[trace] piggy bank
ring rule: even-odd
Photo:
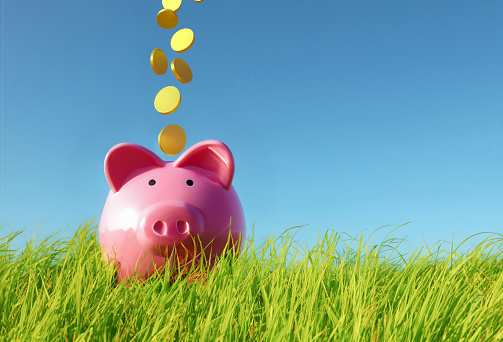
[[[139,145],[128,143],[122,143],[114,146],[105,157],[105,174],[110,190],[103,209],[99,225],[99,242],[106,261],[115,260],[117,268],[117,283],[137,271],[136,279],[143,280],[158,272],[164,272],[168,266],[172,268],[183,263],[198,261],[203,255],[210,262],[223,251],[226,244],[230,242],[227,248],[239,253],[245,242],[245,221],[242,206],[232,183],[235,167],[232,153],[224,143],[216,140],[205,140],[190,147],[173,162],[164,161],[151,151]]]

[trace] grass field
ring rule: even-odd
[[[97,227],[90,222],[83,222],[72,239],[54,241],[32,239],[23,251],[9,251],[9,244],[21,231],[0,239],[0,341],[424,341],[503,341],[503,235],[494,233],[469,253],[459,254],[453,249],[447,251],[424,249],[406,257],[389,258],[385,254],[396,249],[396,239],[388,239],[376,246],[370,246],[360,238],[342,247],[341,236],[333,230],[319,240],[318,245],[307,251],[297,245],[289,230],[278,238],[271,237],[259,246],[254,246],[253,238],[248,240],[244,251],[238,259],[228,256],[217,261],[218,272],[193,270],[197,274],[207,274],[206,280],[189,283],[188,277],[179,277],[173,282],[167,274],[127,286],[113,286],[114,269],[103,262],[97,240]]]

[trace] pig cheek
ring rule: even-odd
[[[106,261],[114,262],[118,269],[119,281],[132,275],[136,270],[142,277],[140,278],[144,279],[155,273],[155,270],[163,270],[165,262],[165,258],[153,254],[149,252],[139,244],[136,235],[136,231],[132,229],[125,230],[105,231],[100,232],[100,243],[102,247],[102,252]]]
[[[111,196],[107,200],[106,206],[102,214],[102,221],[100,224],[100,231],[99,238],[103,253],[107,261],[112,261],[116,258],[116,264],[121,263],[121,274],[129,274],[130,270],[126,269],[131,265],[135,265],[138,257],[144,252],[143,248],[139,245],[136,235],[138,216],[138,211],[132,207],[133,203],[124,200],[124,194],[115,194]]]
[[[128,254],[127,251],[130,251],[136,249],[137,245],[135,242],[136,238],[136,234],[133,230],[129,230],[125,231],[121,230],[112,231],[106,230],[102,230],[99,235],[100,239],[100,243],[102,250],[103,254],[107,257],[107,261],[113,261],[115,258],[117,262],[124,262],[124,256]]]
[[[124,208],[120,210],[119,210],[115,219],[115,229],[124,230],[132,229],[136,229],[139,216],[137,210],[133,208]]]
[[[141,208],[141,203],[138,203],[138,196],[132,196],[132,194],[124,192],[120,192],[113,195],[113,197],[107,202],[106,215],[106,226],[110,231],[121,230],[125,231],[129,229],[137,230],[140,217],[139,208]]]

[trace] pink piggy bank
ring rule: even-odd
[[[216,140],[207,140],[198,143],[189,148],[175,162],[166,162],[149,150],[139,145],[128,143],[122,143],[115,146],[109,151],[105,159],[105,174],[110,190],[101,217],[99,227],[99,241],[106,260],[116,260],[118,281],[130,276],[136,271],[140,280],[144,280],[154,274],[156,269],[162,272],[165,267],[175,267],[177,260],[200,261],[201,245],[207,260],[214,260],[214,256],[221,255],[231,233],[233,249],[238,252],[243,248],[245,240],[245,222],[243,210],[237,194],[232,184],[235,166],[232,154],[226,145]]]

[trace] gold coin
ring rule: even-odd
[[[175,58],[171,63],[171,69],[176,78],[182,83],[186,84],[187,83],[191,82],[193,75],[191,70],[188,64],[183,60],[179,58]]]
[[[186,142],[186,135],[183,129],[179,126],[175,124],[167,126],[159,133],[158,140],[159,145],[161,149],[165,154],[170,155],[175,155],[181,152],[185,146]]]
[[[191,48],[194,42],[194,34],[192,30],[187,28],[178,31],[174,34],[171,40],[171,46],[173,50],[179,53],[185,52]]]
[[[202,2],[204,0],[194,0],[197,2]]]
[[[171,11],[175,12],[180,8],[182,0],[162,0],[163,7],[166,9],[173,10]]]
[[[171,29],[175,27],[178,23],[178,18],[177,14],[173,11],[168,9],[164,9],[160,11],[159,12],[157,16],[157,22],[159,26],[165,29]]]
[[[154,49],[151,54],[150,60],[152,68],[155,74],[159,75],[163,75],[167,70],[167,66],[168,64],[166,56],[164,52],[160,49]]]
[[[164,114],[170,114],[174,112],[179,106],[181,101],[181,97],[180,93],[177,88],[172,86],[168,86],[159,91],[155,98],[154,103],[155,108],[159,113]]]

